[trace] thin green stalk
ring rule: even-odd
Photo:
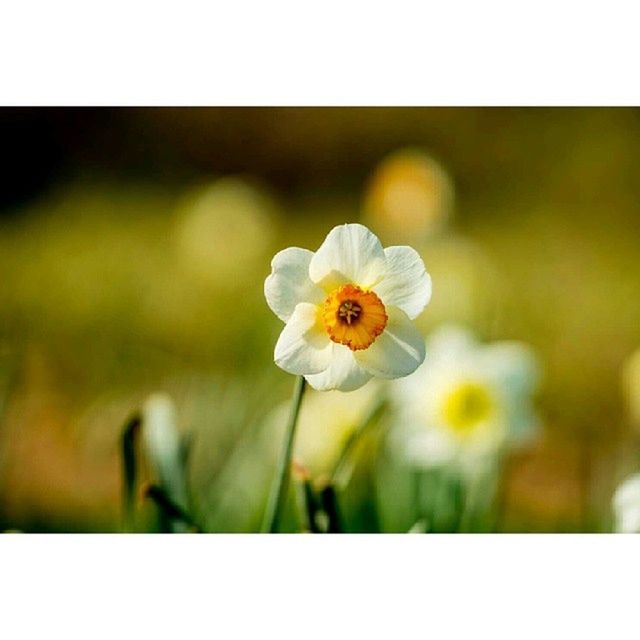
[[[295,433],[305,386],[305,377],[299,376],[296,381],[292,401],[291,410],[286,430],[284,444],[268,500],[264,518],[261,529],[262,533],[272,533],[277,532],[278,518],[282,508],[290,474],[291,460]]]
[[[490,492],[488,511],[486,526],[487,531],[493,533],[503,532],[504,528],[508,504],[508,492],[512,471],[512,462],[511,458],[507,456],[505,451],[499,451],[496,458],[492,471],[491,482],[487,492]]]
[[[412,473],[413,479],[413,502],[414,512],[413,514],[416,521],[424,521],[430,524],[427,516],[424,497],[424,492],[425,472],[419,468]]]
[[[336,486],[347,484],[345,479],[350,464],[352,455],[357,445],[361,440],[364,434],[373,426],[377,424],[379,418],[386,408],[386,402],[383,400],[375,404],[375,405],[356,429],[352,433],[346,442],[334,467],[330,477],[329,484]]]
[[[452,474],[449,478],[448,488],[450,493],[452,505],[452,515],[450,529],[453,534],[459,531],[462,523],[468,492],[468,488],[465,484],[464,478],[458,474]]]
[[[459,520],[457,524],[457,533],[478,533],[475,529],[477,517],[478,504],[478,496],[480,488],[477,478],[471,479],[467,479],[467,485],[465,495]]]
[[[317,516],[321,509],[318,499],[308,477],[296,480],[295,484],[299,515],[301,523],[301,530],[305,532],[316,533],[322,532],[318,525]]]
[[[343,529],[339,512],[336,491],[334,485],[328,485],[321,490],[321,498],[323,509],[327,516],[327,524],[326,533],[341,533]]]
[[[497,454],[496,459],[492,461],[491,465],[480,470],[475,474],[464,479],[466,488],[462,516],[458,525],[458,531],[464,533],[494,533],[500,530],[499,523],[506,499],[505,476],[502,466],[503,462],[501,454]]]

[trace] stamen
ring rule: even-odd
[[[387,317],[384,305],[378,296],[372,291],[367,291],[351,283],[340,287],[333,291],[324,302],[322,313],[322,318],[326,331],[332,341],[346,346],[355,351],[368,348],[385,329],[387,322]]]
[[[338,314],[340,318],[346,319],[347,324],[351,325],[352,321],[356,320],[359,316],[362,310],[361,306],[360,306],[355,302],[351,300],[347,300],[340,305]]]

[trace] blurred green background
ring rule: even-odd
[[[597,531],[607,528],[610,495],[619,479],[636,464],[637,448],[623,402],[621,367],[640,342],[640,110],[605,108],[334,108],[0,109],[0,131],[5,159],[0,185],[0,528],[33,531],[117,531],[120,514],[119,439],[124,421],[154,390],[169,392],[176,404],[181,428],[195,434],[190,477],[197,500],[214,530],[243,530],[258,526],[264,494],[254,458],[240,455],[252,442],[270,440],[261,420],[290,395],[293,379],[273,365],[272,348],[282,325],[265,304],[261,288],[274,252],[289,245],[316,249],[334,224],[362,220],[388,245],[401,241],[419,246],[434,282],[434,298],[422,317],[424,333],[444,321],[464,322],[485,339],[517,339],[530,343],[540,355],[545,375],[538,403],[544,423],[542,438],[533,449],[511,457],[504,471],[502,531]],[[395,185],[404,181],[411,185],[394,196]]]

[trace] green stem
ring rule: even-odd
[[[295,433],[303,395],[305,387],[305,377],[299,376],[296,381],[292,401],[291,410],[286,430],[284,445],[278,464],[274,481],[271,488],[262,525],[261,532],[266,533],[273,533],[277,531],[278,517],[282,508],[290,474],[291,460]]]
[[[352,433],[345,444],[335,465],[331,474],[329,484],[336,486],[346,484],[345,478],[353,452],[365,433],[373,426],[377,424],[379,418],[386,408],[386,402],[383,400],[375,404],[375,405],[356,429]]]
[[[427,476],[427,472],[420,470],[414,470],[412,474],[413,476],[413,490],[414,512],[413,514],[416,522],[421,521],[425,522],[428,528],[433,528],[433,518],[425,502],[425,494],[424,487]]]
[[[342,532],[343,528],[341,524],[341,520],[338,508],[336,491],[334,486],[328,485],[321,490],[321,497],[323,508],[328,518],[327,533],[338,533]]]
[[[320,533],[321,531],[318,525],[317,516],[321,509],[317,497],[309,479],[305,478],[296,482],[296,493],[298,500],[298,506],[301,523],[301,530],[313,533]]]

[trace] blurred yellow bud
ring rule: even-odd
[[[237,285],[238,280],[253,273],[261,267],[273,237],[273,225],[276,209],[275,203],[267,193],[258,187],[239,177],[224,177],[206,186],[195,189],[186,196],[178,212],[176,232],[177,247],[181,261],[191,273],[211,283],[222,285]]]
[[[371,177],[364,197],[364,213],[367,223],[374,228],[385,241],[395,243],[419,242],[435,235],[443,229],[447,222],[451,213],[454,192],[451,180],[441,165],[427,154],[417,149],[405,149],[394,152],[384,159],[378,166]]]

